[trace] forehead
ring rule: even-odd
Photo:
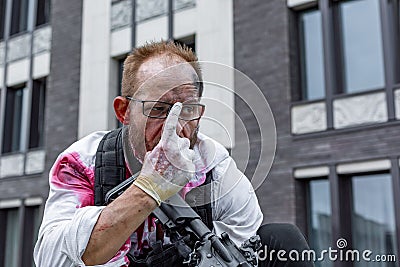
[[[184,60],[177,56],[160,55],[149,59],[146,61],[139,67],[137,76],[138,78],[139,87],[135,95],[150,96],[177,95],[197,95],[198,91],[195,86],[196,82],[198,81],[198,77],[193,67]]]

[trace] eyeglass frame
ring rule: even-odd
[[[147,117],[157,119],[163,119],[167,118],[168,115],[174,104],[169,103],[167,102],[151,100],[144,100],[136,99],[132,97],[128,96],[125,96],[125,98],[129,100],[138,102],[142,103],[142,114]],[[144,109],[144,103],[146,102],[159,103],[166,104],[170,106],[165,116],[166,117],[158,117],[147,115],[145,114]],[[190,120],[184,119],[179,116],[178,118],[185,121],[193,121],[198,120],[203,116],[205,109],[205,105],[200,103],[190,103],[188,104],[182,104],[185,105],[191,105],[200,106],[202,107],[202,111],[200,116]]]

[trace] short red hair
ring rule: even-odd
[[[152,57],[162,55],[175,55],[181,58],[190,64],[194,69],[200,81],[198,89],[199,91],[199,96],[201,96],[203,88],[202,79],[202,75],[200,65],[197,57],[193,51],[188,47],[184,45],[178,44],[171,41],[163,41],[159,42],[149,42],[144,45],[134,49],[124,62],[122,82],[122,96],[131,96],[135,93],[138,88],[138,84],[139,82],[137,76],[138,70],[144,62]]]

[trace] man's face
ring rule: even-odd
[[[186,103],[199,103],[198,91],[194,84],[198,78],[193,68],[187,63],[179,59],[169,59],[168,65],[162,55],[161,56],[151,58],[143,63],[138,71],[139,88],[132,97],[138,101],[131,100],[129,109],[129,131],[130,143],[136,157],[141,161],[143,161],[145,153],[152,150],[160,141],[165,119],[147,117],[143,113],[143,103],[139,101],[159,101],[173,104],[177,102]],[[180,119],[177,128],[177,134],[181,137],[185,137],[189,139],[191,143],[191,149],[197,140],[197,132],[199,120],[187,121]]]

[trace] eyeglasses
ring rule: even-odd
[[[126,95],[126,99],[142,103],[142,111],[145,116],[152,118],[165,119],[168,115],[173,105],[173,104],[165,102],[159,101],[150,101],[140,100],[127,96]],[[183,103],[180,115],[179,114],[179,119],[187,121],[191,121],[200,119],[203,114],[205,109],[205,105],[197,103]]]

